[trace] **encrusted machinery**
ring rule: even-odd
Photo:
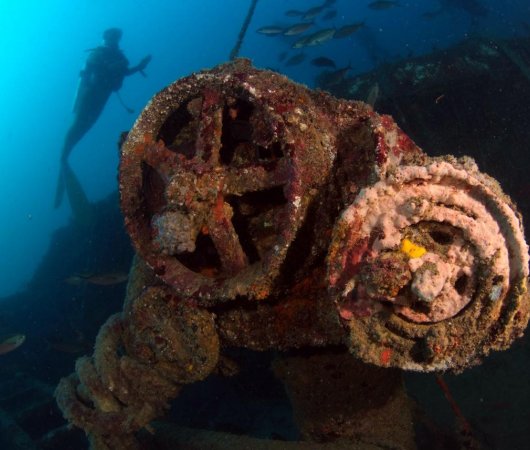
[[[528,254],[517,209],[492,178],[480,173],[471,159],[429,158],[386,116],[380,116],[364,103],[340,100],[296,84],[275,72],[256,70],[244,59],[178,80],[154,97],[139,117],[123,146],[120,167],[120,194],[126,226],[138,253],[131,271],[123,313],[111,317],[98,334],[94,355],[77,360],[76,373],[62,380],[55,395],[66,418],[87,432],[95,449],[140,448],[135,433],[161,414],[183,385],[204,379],[207,375],[226,366],[222,350],[234,346],[258,350],[323,349],[309,360],[288,359],[275,365],[278,375],[285,381],[295,406],[303,404],[304,413],[297,414],[302,435],[308,440],[355,439],[372,428],[361,422],[369,419],[387,430],[385,446],[404,432],[406,400],[398,395],[397,371],[347,364],[342,347],[354,357],[377,366],[423,371],[462,370],[493,350],[507,348],[528,324]],[[395,421],[360,412],[355,406],[355,378],[373,379],[366,371],[374,370],[378,379],[390,378],[379,404],[393,404]],[[317,386],[330,394],[306,397],[301,390]],[[321,384],[325,374],[333,372],[334,383]],[[409,436],[399,437],[401,448],[409,448]],[[309,407],[312,398],[321,405],[328,399],[324,409]]]

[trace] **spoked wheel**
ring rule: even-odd
[[[249,74],[213,74],[207,73],[179,81],[156,96],[144,111],[124,144],[120,168],[121,200],[128,230],[138,251],[161,279],[173,287],[181,296],[197,298],[205,304],[244,296],[256,299],[268,297],[290,245],[303,221],[307,207],[323,175],[308,181],[309,166],[314,162],[312,155],[323,153],[322,142],[304,134],[299,122],[312,121],[311,113],[300,110],[284,115],[284,109],[272,102],[241,80]],[[291,118],[295,116],[298,122],[293,126]]]
[[[399,166],[383,180],[363,190],[352,205],[344,211],[335,228],[328,261],[330,291],[343,322],[350,330],[350,346],[353,352],[370,363],[426,371],[452,368],[458,370],[477,361],[491,350],[505,348],[521,333],[528,321],[528,297],[526,287],[528,272],[528,253],[519,216],[508,197],[503,194],[495,181],[480,172],[472,161],[446,158],[427,162],[424,166]]]

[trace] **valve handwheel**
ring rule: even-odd
[[[302,223],[319,179],[307,180],[313,153],[321,154],[321,142],[312,143],[298,122],[293,124],[293,115],[300,121],[312,121],[311,111],[298,110],[285,116],[283,107],[278,109],[263,96],[257,102],[255,89],[241,82],[241,76],[224,76],[221,83],[217,77],[203,74],[176,82],[154,97],[136,123],[123,146],[120,173],[121,202],[127,227],[136,249],[162,280],[175,288],[182,297],[193,297],[205,305],[242,296],[255,299],[266,298],[272,289],[290,245]]]

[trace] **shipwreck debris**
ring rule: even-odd
[[[155,96],[143,112],[123,144],[120,167],[121,202],[127,229],[138,252],[130,274],[123,313],[110,317],[98,335],[93,356],[80,358],[75,373],[61,380],[55,396],[67,420],[87,431],[94,450],[141,448],[135,434],[163,413],[184,384],[200,381],[215,370],[228,346],[265,350],[317,349],[325,356],[313,358],[310,364],[333,366],[335,360],[344,370],[327,370],[345,379],[351,397],[358,378],[355,363],[349,369],[339,362],[351,356],[381,367],[376,370],[384,379],[385,367],[426,371],[449,369],[458,371],[476,363],[491,350],[507,348],[521,334],[528,322],[528,249],[524,241],[520,216],[514,205],[492,178],[480,173],[471,159],[429,158],[399,128],[389,116],[380,116],[364,103],[337,99],[325,93],[312,91],[276,73],[255,69],[244,59],[180,79]],[[370,429],[350,430],[360,411],[338,403],[335,411],[329,404],[325,427],[317,425],[319,395],[306,396],[304,392],[318,387],[305,362],[295,358],[282,366],[296,365],[296,377],[277,366],[297,404],[313,403],[314,415],[297,414],[306,439],[366,442]],[[388,409],[397,418],[384,417],[388,436],[397,436],[407,403],[395,388],[381,397],[402,406]],[[410,436],[402,432],[401,448],[407,448]],[[393,386],[399,386],[398,371],[392,370]]]

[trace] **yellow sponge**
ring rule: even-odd
[[[402,240],[400,250],[404,253],[410,258],[418,258],[425,254],[428,251],[423,247],[415,244],[411,241],[410,240],[406,238]]]

